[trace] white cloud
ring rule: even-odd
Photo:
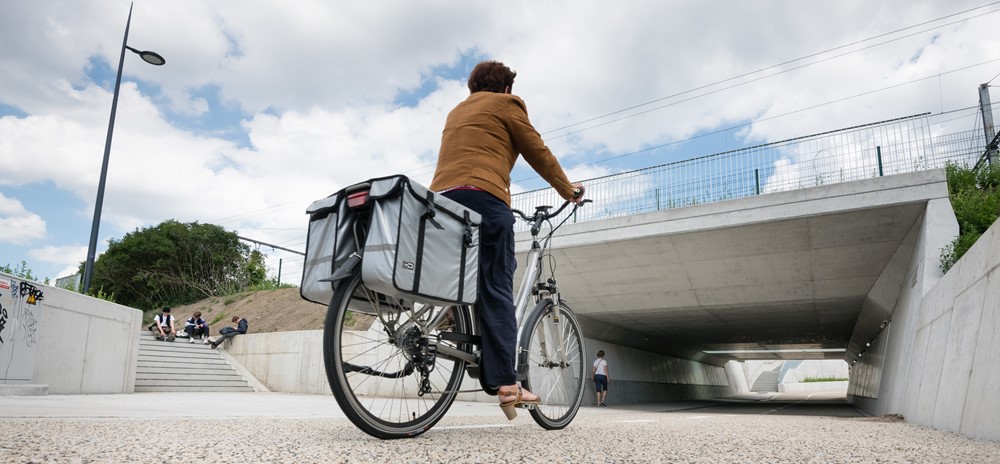
[[[715,85],[708,84],[977,6],[974,2],[842,2],[800,4],[637,2],[619,4],[590,0],[572,4],[528,2],[397,3],[306,0],[297,3],[200,0],[185,2],[136,2],[128,44],[163,54],[168,64],[158,68],[127,55],[107,180],[102,238],[170,219],[216,223],[275,244],[302,244],[306,219],[303,211],[310,202],[357,180],[401,171],[429,184],[445,114],[466,96],[464,69],[444,77],[431,71],[459,66],[464,55],[501,59],[519,72],[514,91],[526,101],[534,126],[544,132],[636,106],[629,110],[544,135],[554,153],[578,180],[621,171],[620,163],[587,163],[758,119],[773,118],[739,130],[743,139],[760,143],[910,114],[975,105],[977,86],[1000,71],[1000,62],[951,73],[947,71],[999,58],[1000,40],[990,29],[999,12],[835,58],[853,47],[765,71],[773,78],[754,74]],[[83,219],[92,212],[108,121],[113,74],[95,72],[117,66],[128,4],[114,0],[89,1],[45,0],[37,3],[9,2],[0,21],[0,48],[0,104],[27,112],[27,117],[0,117],[0,188],[41,186],[70,192],[81,199]],[[251,147],[216,136],[213,129],[189,130],[217,110],[204,89],[218,89],[220,99],[246,118],[228,123],[244,131]],[[45,235],[45,212],[3,213],[31,224],[17,228],[22,240]],[[807,111],[795,111],[927,76],[938,77]],[[410,106],[399,106],[395,97],[420,88],[437,88]],[[674,146],[647,155],[658,164],[660,152],[676,153]],[[922,30],[926,27],[884,37],[884,41]],[[9,192],[5,204],[22,204]],[[788,69],[829,58],[801,69]]]
[[[32,265],[36,265],[40,263],[50,264],[55,266],[60,269],[53,277],[63,277],[77,273],[81,257],[85,257],[87,252],[87,247],[75,246],[46,246],[44,247],[31,249],[28,254],[32,259]]]
[[[26,210],[21,202],[15,199],[9,198],[0,193],[0,243],[7,243],[21,245],[44,238],[46,233],[46,224],[44,219],[37,214]]]

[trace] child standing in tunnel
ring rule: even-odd
[[[608,371],[608,362],[604,359],[605,353],[603,350],[597,351],[597,359],[594,361],[592,375],[595,385],[596,398],[598,406],[607,406],[606,401],[609,380]]]

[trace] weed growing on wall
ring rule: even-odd
[[[977,170],[949,163],[946,168],[949,197],[959,225],[959,235],[941,250],[941,270],[946,272],[969,250],[978,239],[996,220],[1000,214],[1000,165],[996,164],[983,165]]]

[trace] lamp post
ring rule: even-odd
[[[138,50],[128,46],[127,42],[132,12],[132,3],[130,9],[123,39],[114,92],[103,160],[98,189],[87,257],[82,284],[82,292],[86,294],[89,290],[96,252],[96,247],[99,229],[108,166],[121,79],[126,50],[137,53],[145,62],[158,66],[165,64],[164,58],[155,52]]]

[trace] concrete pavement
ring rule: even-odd
[[[687,402],[602,408],[582,408],[575,421],[563,431],[542,431],[525,412],[509,423],[493,404],[457,402],[438,425],[417,439],[382,441],[366,436],[344,418],[332,396],[271,393],[144,393],[128,395],[85,395],[25,397],[0,397],[0,462],[488,462],[978,462],[1000,462],[1000,442],[976,440],[888,418],[864,417],[841,399],[815,394],[794,396],[758,395],[756,399],[724,402]],[[193,412],[213,408],[207,417]],[[222,411],[218,404],[235,405]]]

